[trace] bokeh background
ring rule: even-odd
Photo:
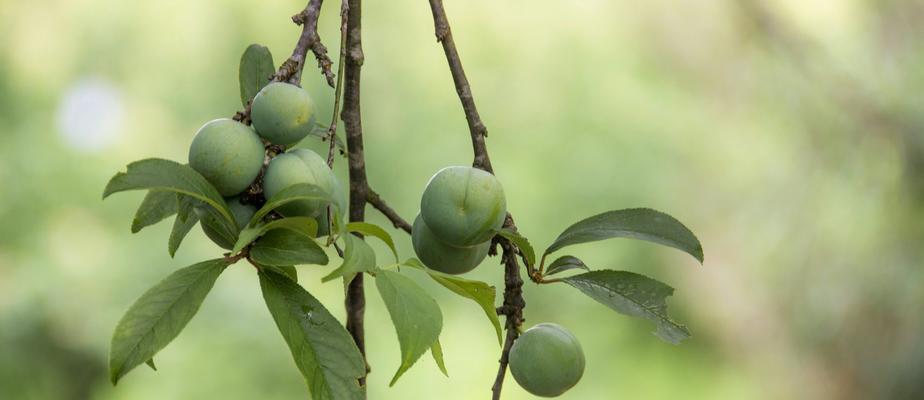
[[[652,0],[525,1],[446,0],[447,11],[480,111],[489,129],[488,146],[518,225],[537,247],[547,246],[564,227],[585,216],[610,209],[646,206],[672,213],[698,234],[705,247],[705,266],[677,251],[625,240],[583,245],[572,250],[594,268],[628,269],[666,281],[677,289],[669,303],[676,317],[692,329],[695,337],[676,347],[656,339],[648,322],[622,317],[565,286],[526,284],[527,325],[553,320],[579,336],[588,357],[584,380],[562,399],[725,399],[908,399],[924,397],[924,253],[924,3],[913,0]],[[288,55],[300,31],[288,18],[304,6],[303,1],[228,1],[3,0],[0,9],[0,399],[305,399],[306,387],[262,302],[254,270],[241,264],[226,271],[189,327],[157,357],[158,373],[141,366],[114,388],[106,381],[108,342],[117,320],[137,296],[172,270],[221,253],[196,229],[172,260],[166,252],[168,221],[132,236],[128,227],[142,192],[99,198],[107,179],[133,160],[154,156],[183,161],[192,135],[204,121],[232,115],[239,107],[237,67],[241,51],[253,41],[270,46],[278,63]],[[413,218],[427,177],[443,166],[471,162],[468,132],[425,1],[399,0],[364,4],[363,110],[368,171],[372,185],[406,218]],[[421,278],[441,304],[446,321],[442,341],[450,376],[445,379],[425,356],[392,389],[386,386],[399,361],[396,336],[374,287],[369,287],[367,321],[371,399],[487,399],[500,352],[492,329],[476,306]],[[328,268],[300,267],[300,282],[342,319],[342,285],[319,283]],[[311,64],[303,75],[324,120],[330,117],[333,94]],[[322,15],[320,34],[334,55],[338,50],[338,3],[330,0]],[[493,258],[471,275],[500,286],[501,269]],[[530,399],[508,376],[504,399]],[[412,255],[408,238],[395,230],[403,258]],[[371,221],[388,225],[371,207]]]

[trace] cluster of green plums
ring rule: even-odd
[[[414,221],[412,232],[413,247],[419,259],[429,268],[448,274],[462,274],[476,268],[488,254],[491,239],[502,226],[506,217],[506,201],[502,186],[493,174],[477,168],[457,166],[441,169],[429,181],[422,196],[419,214]],[[525,331],[511,348],[509,363],[512,374],[519,385],[532,394],[545,397],[559,396],[576,384],[583,375],[585,363],[584,354],[578,341],[571,333],[557,324],[541,323]]]
[[[477,168],[455,166],[441,169],[430,179],[421,198],[420,213],[414,221],[412,232],[412,244],[418,257],[428,268],[449,274],[460,274],[470,271],[479,265],[488,254],[491,239],[502,225],[506,217],[506,202],[502,186],[493,174]]]
[[[252,127],[231,119],[217,119],[206,123],[196,134],[189,149],[189,165],[207,179],[225,199],[240,229],[244,226],[256,212],[256,206],[242,203],[240,195],[248,189],[259,174],[264,164],[266,144],[289,147],[297,143],[307,136],[315,126],[315,104],[306,90],[294,85],[276,82],[267,85],[254,97],[251,109]],[[286,187],[301,183],[314,184],[334,196],[339,190],[339,185],[335,176],[324,160],[316,153],[307,149],[292,149],[273,158],[267,166],[263,179],[263,187],[265,198],[270,198]],[[326,213],[321,212],[324,207],[321,202],[305,200],[286,204],[277,210],[282,216],[304,216],[316,218],[326,227]],[[202,224],[205,234],[223,248],[231,248],[234,243],[229,243],[206,224]]]

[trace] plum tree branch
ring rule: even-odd
[[[474,156],[473,167],[494,173],[486,145],[487,128],[482,121],[477,109],[470,86],[452,36],[450,25],[441,0],[429,0],[434,21],[436,38],[442,45],[459,99],[461,103],[469,127]],[[505,316],[506,337],[500,359],[498,372],[492,389],[493,399],[499,399],[509,360],[509,352],[519,335],[519,329],[523,322],[523,310],[526,305],[522,295],[522,282],[517,255],[519,249],[512,243],[503,237],[496,237],[494,240],[502,247],[502,260],[505,269],[504,278],[505,289],[503,306],[498,308],[498,313]],[[512,215],[508,213],[503,227],[517,230]],[[492,245],[492,253],[496,249]]]
[[[405,220],[381,198],[381,196],[371,188],[367,188],[367,202],[380,212],[394,224],[395,228],[401,229],[410,235],[412,226]]]
[[[456,90],[462,106],[470,132],[474,154],[473,166],[487,171],[493,174],[493,170],[485,143],[485,138],[488,132],[486,127],[482,121],[474,100],[471,88],[467,78],[452,36],[450,25],[443,6],[442,0],[429,0],[434,20],[437,41],[441,43],[447,59]]]
[[[344,61],[344,88],[343,109],[340,115],[345,127],[348,158],[349,184],[349,221],[356,222],[364,220],[368,185],[366,174],[363,144],[360,101],[361,70],[364,60],[361,31],[361,19],[362,15],[361,0],[348,0],[346,35],[346,57]],[[365,302],[363,274],[357,274],[348,284],[345,301],[346,315],[346,327],[365,360],[364,322]],[[360,380],[360,385],[365,385],[366,379],[364,375]],[[365,368],[368,375],[369,369],[367,361]]]

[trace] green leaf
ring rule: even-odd
[[[472,300],[481,307],[487,317],[493,326],[496,332],[498,343],[502,345],[502,328],[495,308],[496,294],[496,288],[480,281],[471,280],[452,275],[447,274],[427,268],[417,259],[412,258],[405,261],[402,265],[409,266],[424,271],[435,281],[444,287],[462,297]]]
[[[365,399],[365,387],[359,385],[359,381],[365,374],[365,361],[346,329],[330,313],[318,300],[289,278],[269,270],[265,270],[259,274],[264,298],[268,308],[290,350],[299,370],[305,378],[312,398],[318,400]]]
[[[147,189],[152,190],[171,191],[195,198],[209,205],[206,209],[217,214],[218,219],[228,226],[228,231],[236,231],[236,224],[229,208],[219,193],[208,181],[189,166],[168,160],[152,158],[134,162],[128,165],[127,172],[117,173],[109,182],[104,190],[103,199],[116,192]]]
[[[157,371],[157,368],[154,362],[153,358],[151,358],[144,363],[154,371]]]
[[[193,317],[220,274],[230,264],[224,259],[216,259],[199,263],[176,271],[143,294],[130,308],[118,323],[113,336],[110,353],[110,377],[113,384],[135,367],[152,359],[155,354],[173,340]]]
[[[238,239],[233,248],[232,252],[236,253],[261,236],[274,229],[285,229],[301,233],[313,237],[317,235],[318,224],[315,219],[307,217],[289,217],[281,219],[275,220],[262,225],[247,227],[240,232]]]
[[[437,341],[442,327],[442,315],[439,307],[435,300],[430,296],[412,280],[397,272],[385,270],[381,270],[376,273],[376,285],[390,315],[398,336],[401,352],[401,363],[399,368],[390,383],[390,387]]]
[[[517,246],[526,259],[530,266],[534,266],[536,259],[535,251],[527,239],[519,233],[508,228],[505,228],[497,231],[497,234],[507,239]]]
[[[619,237],[638,239],[652,242],[679,249],[693,256],[702,263],[704,258],[701,244],[692,232],[681,223],[669,215],[655,210],[643,208],[610,211],[587,218],[574,224],[561,233],[544,254],[549,254],[566,246]]]
[[[373,236],[383,241],[392,251],[396,262],[399,262],[398,255],[395,244],[390,234],[378,225],[365,222],[351,222],[346,225],[347,232],[355,232],[366,235]]]
[[[445,365],[443,354],[439,338],[433,344],[430,349],[431,354],[438,367],[443,374],[448,377],[448,373],[447,369]]]
[[[246,107],[253,98],[264,86],[268,84],[275,72],[274,62],[271,53],[267,47],[257,44],[250,44],[242,55],[240,62],[239,73],[240,92],[242,105]]]
[[[328,261],[328,256],[312,237],[300,232],[284,229],[276,229],[268,232],[255,242],[249,253],[252,259],[256,262],[264,265],[279,266],[286,266],[308,264],[326,265]]]
[[[131,228],[131,233],[136,233],[145,227],[153,225],[172,215],[177,214],[177,197],[176,193],[168,191],[158,191],[154,190],[147,193],[137,211],[133,220]]]
[[[690,337],[690,332],[686,327],[672,320],[668,315],[666,298],[673,294],[674,289],[666,284],[639,274],[625,271],[599,270],[568,277],[561,279],[566,283],[578,289],[588,296],[618,312],[626,315],[648,319],[657,325],[656,335],[662,339],[673,344],[678,344],[683,340]]]
[[[545,275],[551,275],[574,269],[582,269],[587,271],[591,270],[582,261],[576,257],[568,255],[565,255],[557,259],[550,264],[545,272]]]
[[[267,267],[276,269],[284,275],[296,282],[298,281],[297,271],[294,266],[267,266]]]
[[[223,223],[223,220],[215,213],[209,212],[210,208],[204,203],[194,199],[195,204],[194,209],[195,213],[199,218],[200,223],[205,227],[209,228],[211,232],[218,236],[211,239],[222,248],[231,248],[236,242],[239,235],[239,230],[237,226],[229,226]]]
[[[188,233],[198,222],[198,216],[192,211],[196,200],[186,196],[178,195],[178,210],[170,236],[168,240],[168,251],[171,257],[174,257],[178,248]]]
[[[257,225],[268,213],[281,206],[294,201],[305,200],[319,200],[332,205],[332,207],[337,208],[336,203],[331,194],[318,186],[306,183],[301,183],[287,187],[268,200],[261,209],[256,212],[248,225],[253,226]]]
[[[341,277],[346,278],[346,281],[351,281],[356,274],[373,270],[376,265],[376,258],[374,250],[362,239],[351,234],[343,235],[345,243],[343,261],[342,265],[321,279],[323,283]]]

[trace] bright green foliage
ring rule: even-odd
[[[589,267],[584,264],[583,261],[574,256],[566,255],[560,257],[552,262],[545,271],[545,275],[551,275],[574,269],[581,269],[589,271]]]
[[[291,217],[271,221],[261,225],[253,226],[249,226],[242,230],[231,252],[238,252],[264,234],[274,229],[286,229],[302,233],[311,237],[315,236],[318,228],[317,223],[314,219],[306,217]]]
[[[390,383],[392,385],[437,341],[442,328],[442,314],[438,305],[429,295],[412,280],[397,272],[385,270],[379,270],[376,274],[376,285],[390,315],[398,336],[401,352],[401,364]]]
[[[517,246],[520,252],[525,258],[530,267],[535,265],[536,259],[535,251],[534,250],[528,239],[512,229],[506,228],[497,231],[497,234],[507,239]]]
[[[189,150],[189,165],[203,176],[224,196],[234,196],[245,190],[258,175],[263,165],[264,155],[264,147],[259,138],[251,128],[234,120],[224,118],[211,121],[202,126],[194,137]]]
[[[509,366],[512,374],[519,385],[532,394],[543,397],[557,397],[578,383],[584,373],[585,361],[583,352],[579,342],[569,331],[559,325],[551,323],[541,323],[525,331],[514,343],[510,352]]]
[[[396,262],[399,262],[396,246],[390,234],[378,225],[366,222],[351,222],[346,225],[346,232],[356,232],[365,235],[373,236],[379,239],[385,243],[393,253]]]
[[[419,215],[415,220],[412,230],[412,241],[415,252],[420,260],[428,267],[437,271],[449,274],[461,274],[471,271],[481,263],[487,255],[490,247],[490,240],[470,247],[456,247],[443,242],[432,232]]]
[[[263,87],[268,84],[272,76],[275,72],[274,62],[270,51],[267,47],[257,44],[250,44],[242,55],[240,62],[239,73],[239,81],[242,106],[246,106]]]
[[[267,198],[271,199],[286,188],[298,184],[310,184],[321,188],[331,199],[336,186],[336,177],[320,156],[308,149],[295,149],[276,157],[269,163],[264,178],[264,190]],[[326,202],[319,200],[299,200],[278,207],[277,211],[286,216],[298,216],[317,217],[322,209],[326,210]]]
[[[365,387],[359,385],[359,379],[365,375],[365,362],[347,330],[339,322],[319,301],[290,278],[269,270],[264,270],[259,274],[264,300],[280,332],[288,345],[297,366],[307,382],[312,398],[316,400],[352,400],[365,399]]]
[[[599,270],[564,278],[564,282],[580,290],[586,295],[620,313],[631,316],[648,319],[657,325],[656,335],[660,338],[673,344],[678,344],[683,340],[690,337],[690,332],[685,326],[674,321],[668,316],[666,297],[673,295],[673,288],[663,283],[639,274],[625,271]]]
[[[152,190],[147,193],[136,213],[132,223],[131,229],[132,233],[136,233],[145,227],[155,224],[177,212],[177,194],[169,191]]]
[[[502,344],[502,334],[500,322],[495,307],[496,295],[496,291],[495,287],[483,282],[463,278],[446,274],[426,268],[419,260],[411,258],[405,261],[400,265],[416,268],[424,271],[436,282],[455,293],[471,300],[478,304],[482,309],[495,329],[499,345]]]
[[[644,240],[676,248],[688,253],[703,263],[703,250],[701,244],[693,233],[679,221],[667,214],[655,210],[643,208],[610,211],[587,218],[574,224],[566,229],[543,254],[549,254],[566,246],[619,237],[624,237]]]
[[[193,211],[195,207],[197,200],[191,196],[181,195],[177,195],[178,204],[177,209],[178,210],[171,233],[168,239],[168,251],[171,257],[174,257],[178,248],[188,233],[199,221],[198,215]]]
[[[503,189],[496,177],[486,171],[470,167],[457,166],[441,169],[428,182],[421,199],[421,216],[433,233],[444,242],[456,246],[471,246],[485,242],[493,236],[495,230],[500,229],[506,216],[506,202]]]
[[[203,262],[178,270],[144,293],[131,307],[119,322],[113,335],[110,354],[110,377],[113,384],[135,367],[150,360],[160,350],[176,337],[197,312],[202,302],[211,289],[220,273],[229,265],[225,259],[217,259]]]
[[[257,212],[251,220],[249,226],[254,226],[261,222],[266,215],[280,207],[291,203],[295,203],[305,201],[315,201],[323,203],[325,205],[332,204],[334,201],[330,194],[320,187],[306,183],[300,183],[285,188],[267,199],[266,203]]]
[[[145,189],[171,191],[200,200],[211,206],[208,212],[214,212],[219,220],[231,227],[233,226],[233,218],[230,211],[219,193],[204,177],[188,166],[169,160],[152,158],[134,162],[129,164],[126,172],[117,173],[108,183],[104,191],[103,198],[118,192]]]
[[[250,251],[251,258],[256,262],[264,265],[281,266],[311,264],[324,265],[328,264],[328,256],[314,240],[311,236],[299,231],[286,229],[276,229],[268,232],[254,243]]]
[[[233,198],[227,198],[226,202],[235,220],[238,230],[243,229],[249,222],[256,211],[255,206],[248,204],[242,204],[238,196]],[[197,207],[195,211],[202,221],[201,225],[204,233],[217,245],[225,249],[230,249],[234,246],[235,242],[230,240],[217,229],[214,224],[208,222],[208,214],[203,212],[201,207]]]
[[[253,124],[260,136],[274,144],[284,145],[288,146],[297,143],[309,134],[315,128],[315,105],[309,93],[298,86],[279,82],[275,82],[267,85],[254,97],[251,114]]]
[[[356,274],[373,270],[376,266],[376,256],[374,250],[363,239],[348,233],[342,237],[345,243],[343,264],[321,279],[323,283],[343,276],[346,282],[351,281]]]

